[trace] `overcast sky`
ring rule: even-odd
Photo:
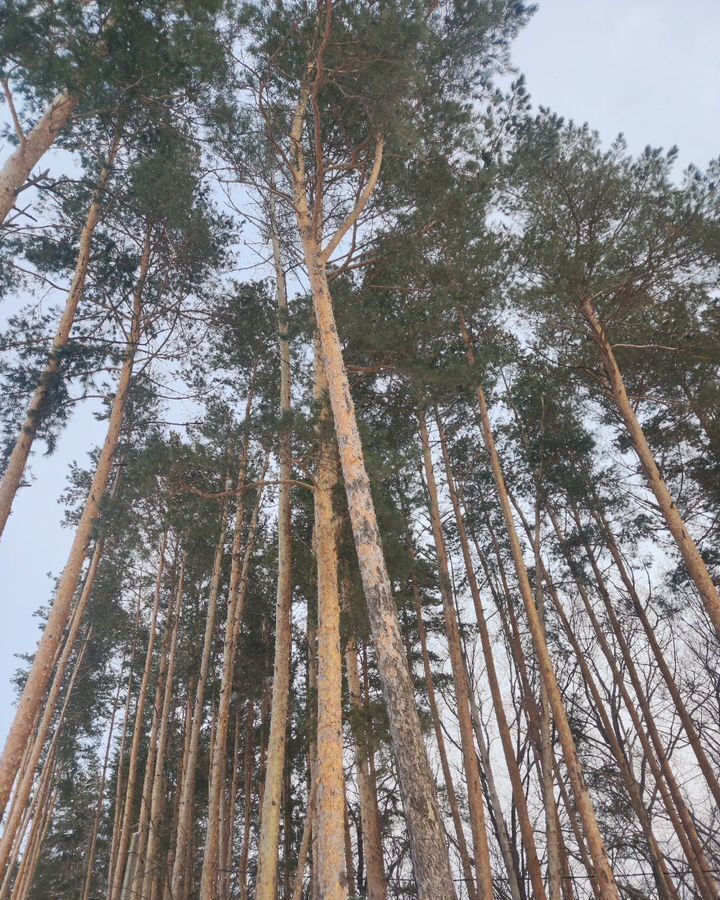
[[[525,73],[532,100],[578,122],[588,121],[608,143],[619,131],[624,133],[633,153],[649,144],[667,147],[678,144],[682,167],[693,161],[703,168],[720,150],[720,0],[540,0],[538,11],[515,45],[513,56],[518,69]],[[11,720],[14,692],[9,683],[17,664],[14,653],[32,651],[38,634],[34,611],[51,597],[52,578],[61,571],[72,536],[59,526],[63,512],[57,501],[65,485],[68,465],[73,459],[85,466],[88,448],[101,439],[103,429],[94,421],[90,407],[77,412],[53,457],[33,459],[34,485],[21,491],[0,546],[0,601],[3,613],[0,631],[0,740],[4,737]]]

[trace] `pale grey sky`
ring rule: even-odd
[[[622,130],[633,153],[647,145],[679,146],[682,166],[692,161],[703,167],[720,152],[720,0],[541,0],[538,11],[515,45],[513,56],[517,67],[525,73],[533,101],[579,122],[588,121],[608,142]],[[93,419],[91,408],[78,409],[52,458],[36,457],[32,465],[36,479],[32,487],[22,490],[0,546],[0,602],[3,612],[0,634],[0,741],[4,738],[12,716],[13,691],[9,681],[18,663],[13,654],[32,651],[38,634],[34,610],[49,600],[53,577],[61,571],[72,536],[60,526],[62,510],[57,501],[65,485],[68,464],[73,459],[85,465],[88,449],[102,437],[102,427]]]

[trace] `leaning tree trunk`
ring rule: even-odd
[[[621,900],[600,830],[595,810],[584,776],[571,728],[534,598],[506,487],[499,456],[496,447],[485,394],[481,386],[477,385],[476,392],[483,436],[508,536],[513,560],[541,676],[546,688],[549,702],[554,716],[564,758],[596,877],[599,896],[605,900]],[[465,340],[469,365],[474,366],[475,358],[470,336],[460,314],[462,332]]]
[[[616,567],[631,600],[635,614],[641,622],[653,654],[673,702],[697,761],[717,806],[720,807],[720,784],[712,764],[708,758],[699,735],[660,645],[637,593],[633,579],[629,572],[608,522],[602,511],[594,510],[591,514],[600,528]]]
[[[581,305],[582,314],[590,326],[592,336],[599,350],[612,398],[623,421],[660,510],[682,556],[689,574],[697,588],[706,611],[719,637],[720,635],[720,595],[696,544],[687,528],[655,460],[654,456],[638,418],[628,397],[623,377],[604,327],[589,299],[585,299]]]
[[[23,478],[30,453],[47,404],[48,397],[54,381],[59,372],[63,353],[68,344],[72,327],[83,293],[89,265],[93,233],[100,219],[104,194],[119,145],[119,130],[109,152],[108,159],[100,174],[80,237],[74,274],[61,319],[58,325],[51,351],[29,404],[24,421],[9,457],[0,484],[0,538],[10,515],[13,502]]]
[[[468,806],[475,858],[476,876],[480,897],[492,897],[494,892],[482,788],[476,750],[474,743],[469,694],[470,688],[467,680],[461,645],[458,619],[453,601],[449,565],[442,526],[438,493],[427,426],[424,411],[418,415],[432,530],[437,557],[440,591],[454,687],[467,792]],[[536,885],[538,891],[537,900],[544,900],[544,886],[540,877]]]
[[[78,102],[65,91],[57,95],[50,104],[41,118],[30,132],[22,138],[19,145],[0,170],[0,227],[4,223],[14,206],[17,198],[35,166],[52,145],[60,132],[64,130]]]
[[[106,492],[114,458],[119,442],[125,406],[130,387],[135,357],[141,333],[142,294],[150,263],[150,229],[148,229],[143,246],[139,276],[134,295],[132,318],[127,348],[108,422],[107,432],[84,508],[77,527],[67,562],[62,575],[10,729],[0,763],[0,816],[3,813],[35,720],[39,712],[52,671],[52,667],[71,613],[72,603],[103,498]]]
[[[342,700],[342,660],[340,646],[340,615],[337,548],[338,526],[334,510],[334,493],[339,481],[337,453],[331,428],[331,413],[327,400],[327,384],[320,356],[315,360],[315,397],[320,409],[317,430],[319,442],[314,495],[314,540],[317,565],[318,649],[317,732],[315,770],[317,814],[314,821],[320,853],[318,860],[318,878],[321,896],[330,900],[345,900],[348,896],[348,875],[345,864],[344,816],[345,802],[345,785],[343,767]]]

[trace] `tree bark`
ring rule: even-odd
[[[322,849],[317,862],[320,895],[328,900],[345,900],[348,896],[348,874],[346,870],[344,837],[345,785],[343,765],[342,703],[342,660],[340,648],[340,614],[337,547],[338,527],[334,509],[334,493],[339,481],[337,455],[331,428],[331,413],[327,399],[327,384],[321,358],[316,355],[315,368],[315,399],[319,407],[317,434],[319,443],[314,492],[314,538],[317,574],[318,644],[318,690],[317,735],[315,768],[317,813],[315,825],[319,845]]]
[[[368,762],[369,751],[365,734],[356,725],[353,729],[355,765],[360,805],[360,813],[367,878],[367,900],[387,900],[387,891],[382,846],[381,832],[376,787],[372,780]],[[364,710],[361,692],[358,666],[357,647],[354,634],[347,641],[345,654],[348,689],[351,706],[356,716],[361,716]]]
[[[0,169],[0,227],[4,223],[14,206],[18,195],[23,188],[34,167],[50,148],[59,134],[66,126],[77,105],[77,101],[66,92],[61,92],[55,97],[33,129],[22,139],[19,145]]]
[[[458,851],[468,896],[473,900],[477,900],[478,896],[473,875],[469,852],[467,847],[460,809],[449,763],[435,691],[427,643],[427,636],[422,611],[421,597],[414,571],[411,575],[411,583],[416,612],[418,632],[428,701],[447,793],[456,836]]]
[[[290,482],[292,475],[292,436],[288,421],[291,411],[291,365],[288,335],[288,311],[285,275],[282,265],[278,232],[273,220],[271,224],[276,277],[280,363],[280,413],[282,430],[279,442],[278,561],[273,688],[270,729],[258,851],[257,900],[276,900],[278,871],[278,852],[283,772],[285,763],[286,737],[290,684],[290,666],[292,643],[291,621],[293,580],[292,561],[292,494]]]
[[[513,801],[518,817],[523,843],[526,851],[528,872],[535,898],[544,897],[544,885],[521,775],[514,749],[511,730],[507,718],[488,628],[470,549],[461,503],[453,474],[446,434],[439,416],[437,421],[448,489],[454,513],[468,583],[473,601],[493,707],[513,792]]]
[[[352,399],[327,280],[326,261],[312,227],[302,173],[296,173],[295,208],[307,265],[328,385],[352,527],[389,719],[420,900],[435,900],[439,897],[454,898],[455,894],[436,791],[424,744],[395,605],[384,557]]]

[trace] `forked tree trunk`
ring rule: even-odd
[[[29,404],[24,422],[8,459],[5,471],[0,482],[0,538],[10,515],[12,505],[23,478],[33,443],[42,419],[53,382],[59,373],[63,352],[67,346],[79,304],[83,295],[90,259],[93,234],[101,216],[104,194],[118,148],[120,135],[118,131],[110,150],[107,162],[101,171],[96,189],[89,207],[85,223],[80,235],[79,246],[72,282],[55,336],[51,351]]]
[[[102,501],[105,495],[120,437],[125,406],[130,387],[135,357],[141,334],[142,294],[150,263],[151,234],[148,228],[143,247],[139,275],[134,294],[132,317],[127,348],[110,414],[106,436],[100,453],[88,496],[77,527],[66,565],[64,569],[14,717],[0,762],[0,816],[4,811],[32,728],[40,709],[52,672],[52,668],[71,613],[73,600]]]
[[[483,794],[474,740],[469,697],[470,688],[467,680],[460,638],[459,625],[453,601],[448,559],[442,527],[438,493],[427,426],[424,412],[419,412],[419,424],[432,530],[438,563],[439,582],[445,626],[455,693],[456,711],[458,719],[468,799],[468,806],[475,858],[475,863],[478,891],[481,897],[492,897],[494,892],[488,839],[485,818]],[[544,886],[539,878],[537,900],[544,900]]]
[[[271,717],[258,849],[258,871],[256,889],[256,900],[276,900],[278,872],[278,854],[283,774],[285,763],[286,737],[290,684],[290,669],[292,634],[291,625],[293,578],[292,565],[292,497],[290,481],[292,477],[292,436],[288,421],[291,410],[291,365],[288,335],[288,311],[285,278],[280,257],[279,237],[273,222],[272,232],[276,274],[280,359],[280,403],[281,429],[279,453],[278,542],[278,564],[275,633],[275,647]]]
[[[5,162],[0,172],[0,228],[14,207],[17,198],[29,177],[34,167],[53,144],[59,134],[66,126],[77,105],[77,101],[66,92],[62,92],[55,97],[33,129],[27,134],[16,149]]]
[[[581,311],[591,330],[592,336],[599,350],[612,398],[623,421],[646,476],[649,486],[657,501],[661,513],[685,562],[687,570],[697,588],[708,616],[720,637],[720,594],[700,553],[677,508],[674,500],[662,476],[644,432],[627,394],[622,374],[604,327],[589,298],[581,302]]]
[[[314,823],[321,852],[317,861],[318,879],[321,896],[330,900],[347,900],[349,875],[346,870],[344,837],[345,785],[343,766],[342,697],[342,661],[340,647],[340,614],[337,547],[338,525],[334,510],[334,493],[339,481],[338,463],[327,397],[327,385],[321,358],[315,357],[315,399],[320,409],[317,430],[319,443],[314,492],[314,545],[317,567],[318,669],[317,692],[318,702],[315,770],[317,813]]]
[[[122,815],[117,822],[118,833],[117,839],[114,828],[113,842],[116,846],[115,853],[111,855],[111,870],[108,877],[109,887],[108,900],[119,900],[125,882],[134,806],[137,781],[139,755],[144,733],[144,719],[154,655],[154,650],[157,633],[157,620],[161,596],[167,543],[167,529],[163,535],[160,548],[160,552],[144,667],[138,694],[128,766],[128,771],[122,807]]]
[[[580,817],[596,877],[599,896],[605,900],[621,900],[609,861],[592,800],[589,793],[559,686],[536,606],[512,512],[499,457],[496,447],[487,403],[483,389],[479,384],[476,391],[483,435],[506,528],[514,564],[541,676],[547,690],[548,698],[554,717],[578,812]],[[460,315],[469,364],[474,367],[475,359],[471,338]]]

